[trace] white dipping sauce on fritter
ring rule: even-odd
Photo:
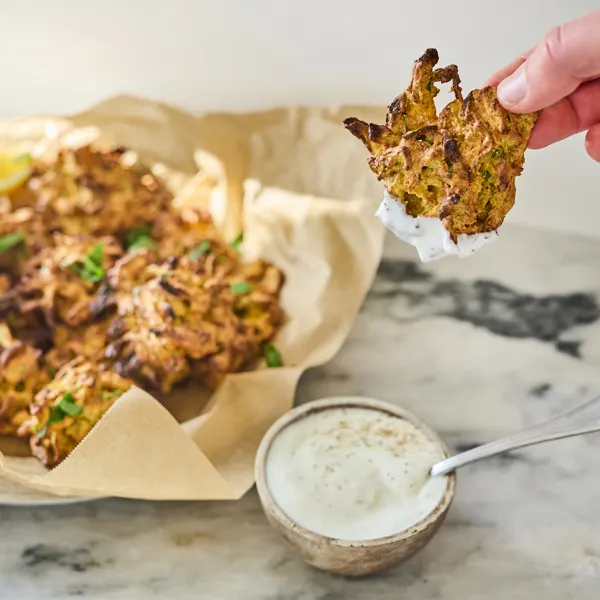
[[[465,234],[459,235],[456,243],[451,239],[450,234],[440,219],[436,217],[412,216],[407,213],[404,204],[384,190],[384,197],[376,213],[376,217],[401,240],[415,247],[422,262],[430,262],[446,256],[456,256],[463,258],[470,256],[482,247],[494,241],[498,236],[498,230],[485,233]]]
[[[409,421],[379,410],[355,407],[343,408],[334,407],[310,414],[289,424],[274,439],[268,452],[266,463],[266,482],[274,501],[290,519],[306,529],[325,536],[350,541],[369,540],[399,533],[416,524],[433,511],[443,496],[447,484],[446,477],[429,478],[429,471],[432,465],[445,458],[443,449]]]

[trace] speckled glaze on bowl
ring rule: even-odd
[[[272,443],[280,431],[292,423],[313,413],[333,408],[366,408],[381,411],[409,421],[442,449],[446,457],[450,455],[444,443],[432,429],[411,413],[394,405],[363,397],[341,397],[318,400],[304,404],[287,413],[272,425],[261,442],[256,458],[255,471],[257,488],[264,512],[270,524],[307,563],[318,569],[349,577],[360,577],[390,568],[403,562],[422,549],[432,538],[443,522],[454,496],[456,483],[455,474],[448,475],[446,489],[440,501],[434,510],[414,526],[390,536],[364,541],[349,541],[332,538],[307,530],[291,520],[275,502],[268,488],[266,477],[266,460]]]

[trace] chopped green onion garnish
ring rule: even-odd
[[[103,260],[103,246],[100,242],[91,250],[86,258],[89,261],[96,266],[101,268]]]
[[[231,290],[234,294],[239,295],[251,293],[253,289],[253,285],[248,282],[244,281],[240,281],[236,282],[231,282]]]
[[[148,226],[143,226],[130,231],[126,235],[126,239],[128,247],[132,245],[141,237],[148,237],[151,232],[151,228]]]
[[[491,173],[489,171],[485,170],[484,172],[483,170],[483,176],[485,180],[489,180],[491,177]]]
[[[134,252],[143,248],[147,248],[156,249],[156,244],[150,236],[151,230],[150,226],[142,226],[127,233],[126,238],[128,252]]]
[[[18,245],[25,240],[25,236],[23,233],[10,233],[0,237],[0,254]]]
[[[156,243],[149,237],[144,236],[137,239],[135,243],[128,247],[128,252],[134,252],[144,248],[156,249],[157,247]]]
[[[59,401],[59,403],[55,406],[50,406],[50,414],[48,419],[46,423],[41,427],[37,431],[37,435],[39,439],[43,438],[46,434],[49,426],[56,422],[60,422],[63,418],[69,414],[60,406],[64,398],[68,394],[65,394]],[[79,410],[74,416],[81,413],[82,409],[76,405],[72,405],[79,409]],[[72,397],[69,393],[68,395]]]
[[[239,249],[243,243],[244,238],[243,237],[243,233],[241,233],[230,243],[231,247],[237,250],[239,250]]]
[[[201,257],[208,254],[211,248],[211,244],[209,240],[205,240],[199,244],[192,250],[188,254],[189,258],[193,260],[197,260]]]
[[[83,408],[77,405],[75,398],[71,393],[67,392],[61,397],[56,406],[62,410],[66,415],[73,417],[77,416],[83,412]]]
[[[265,343],[263,350],[266,363],[269,368],[274,368],[283,366],[283,361],[280,353],[274,345],[270,343]]]
[[[75,263],[68,266],[83,279],[92,283],[96,283],[102,280],[105,274],[102,264],[103,260],[103,244],[99,243],[92,249],[88,255],[84,258],[83,263]]]

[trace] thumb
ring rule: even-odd
[[[509,77],[500,83],[498,90],[498,99],[509,110],[520,113],[530,112],[546,108],[572,93],[583,82],[600,76],[600,10],[551,30],[535,48],[522,65]]]

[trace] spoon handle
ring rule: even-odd
[[[554,440],[569,437],[600,431],[600,395],[592,400],[542,423],[503,438],[477,447],[444,460],[434,465],[430,472],[431,477],[448,474],[458,468],[485,458],[519,448]]]

